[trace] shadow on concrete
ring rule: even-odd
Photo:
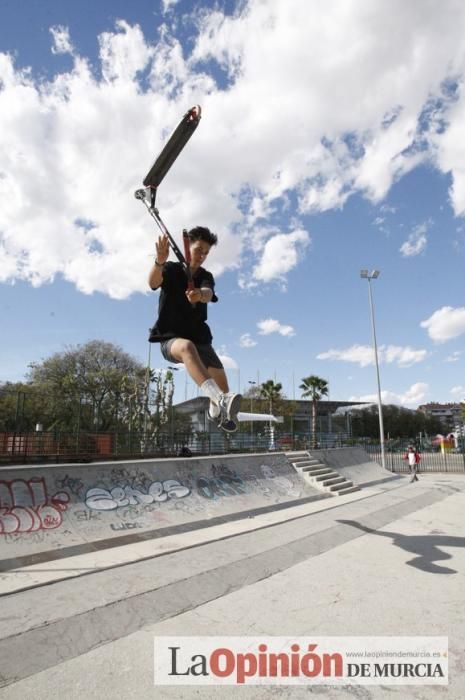
[[[456,537],[445,535],[428,534],[426,535],[405,535],[395,532],[374,529],[352,520],[341,520],[336,521],[342,524],[354,527],[368,534],[391,538],[394,544],[405,551],[413,553],[415,557],[407,562],[407,564],[421,570],[429,573],[442,574],[453,574],[458,572],[456,570],[436,564],[437,561],[449,560],[453,557],[446,552],[442,551],[441,547],[465,547],[465,537]]]

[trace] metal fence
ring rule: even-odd
[[[353,444],[346,435],[328,434],[318,434],[315,441],[310,433],[279,433],[271,434],[265,431],[259,434],[239,431],[230,435],[222,432],[200,433],[183,433],[167,431],[157,433],[155,437],[150,438],[142,433],[130,432],[69,433],[56,431],[48,432],[8,432],[0,433],[0,464],[78,461],[157,457],[172,457],[184,454],[201,455],[243,452],[286,451],[314,449],[314,445],[325,449]]]
[[[424,472],[425,473],[441,472],[450,473],[465,473],[465,451],[463,446],[449,449],[434,448],[430,446],[425,449],[419,449],[421,460],[417,469],[418,473]],[[405,457],[408,445],[393,449],[385,448],[385,463],[388,470],[398,473],[409,473],[408,461]],[[364,443],[364,448],[374,460],[381,464],[381,450],[379,445],[372,445]]]
[[[166,431],[160,432],[150,439],[142,433],[130,432],[69,433],[52,431],[48,432],[0,432],[0,464],[61,462],[158,457],[166,457],[252,452],[309,450],[356,446],[363,447],[372,459],[381,464],[381,446],[370,440],[351,439],[347,434],[318,434],[315,440],[310,433],[283,433],[277,432],[273,435],[266,432],[258,434],[240,431],[230,434],[213,432],[209,433],[185,433]],[[421,459],[418,472],[465,472],[465,446],[446,450],[430,446],[420,449]],[[409,443],[396,443],[395,447],[385,446],[386,469],[399,473],[409,473],[408,462],[404,457]]]

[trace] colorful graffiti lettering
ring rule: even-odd
[[[27,533],[58,528],[62,522],[62,513],[67,509],[70,497],[66,492],[58,492],[49,499],[44,478],[33,478],[29,480],[17,479],[10,481],[0,481],[0,534]]]
[[[101,511],[114,510],[118,508],[131,505],[159,503],[172,499],[184,498],[190,494],[190,489],[186,486],[182,485],[179,481],[172,479],[161,482],[159,481],[152,482],[145,493],[141,488],[135,488],[129,484],[122,486],[117,486],[110,489],[95,487],[88,490],[85,497],[85,502],[88,508]]]

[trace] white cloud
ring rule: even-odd
[[[173,8],[179,1],[180,0],[162,0],[162,6],[164,15],[165,14]]]
[[[227,369],[237,370],[238,369],[238,365],[236,361],[234,359],[227,355],[222,354],[218,354],[218,356],[223,364],[224,368]]]
[[[74,50],[73,46],[70,39],[69,31],[67,27],[59,26],[49,28],[52,35],[54,43],[52,47],[52,53],[57,54],[73,54]]]
[[[116,24],[117,32],[104,32],[99,36],[100,54],[104,79],[109,82],[116,80],[122,83],[121,87],[127,81],[133,84],[137,75],[148,66],[154,55],[154,49],[146,43],[143,33],[138,25],[132,26],[123,20],[117,20]]]
[[[389,345],[391,346],[381,346],[381,351],[384,361],[389,364],[395,362],[400,367],[409,367],[419,362],[422,362],[428,355],[428,351],[423,349],[421,350],[416,350],[408,346],[404,347],[395,346]]]
[[[391,345],[387,346],[383,345],[378,347],[378,362],[390,364],[395,363],[400,367],[409,367],[424,360],[428,354],[427,350],[416,350],[408,346],[402,347]],[[327,360],[339,360],[359,364],[361,368],[374,364],[374,352],[372,346],[358,345],[354,345],[348,348],[340,350],[332,349],[326,352],[318,354],[316,359]]]
[[[436,159],[436,163],[442,172],[452,176],[452,185],[449,191],[451,203],[457,216],[465,215],[465,145],[464,141],[465,133],[465,97],[463,79],[458,79],[457,84],[457,89],[451,96],[451,103],[444,118],[442,127],[432,131],[430,138],[431,147]],[[457,66],[457,73],[463,73],[463,63]],[[438,117],[438,124],[441,118],[440,113]]]
[[[295,335],[295,332],[293,327],[289,325],[283,325],[278,321],[274,319],[269,318],[269,319],[262,320],[257,323],[257,326],[259,330],[259,334],[264,335],[268,335],[274,333],[278,333],[284,336],[289,337]]]
[[[431,225],[431,222],[425,222],[425,223],[418,225],[409,236],[407,240],[402,245],[399,250],[404,257],[412,257],[418,255],[425,250],[427,243],[427,232]]]
[[[302,230],[298,230],[288,234],[276,234],[269,239],[264,246],[260,261],[254,268],[252,272],[253,277],[255,281],[270,282],[273,280],[284,280],[289,272],[302,260],[304,250],[308,245],[310,241],[308,233]]]
[[[225,369],[238,370],[238,365],[236,361],[228,354],[226,346],[222,345],[218,349],[217,353],[224,366]]]
[[[429,385],[425,383],[414,383],[405,393],[400,394],[390,391],[382,391],[381,394],[382,404],[395,404],[405,406],[417,406],[424,403],[428,393]],[[370,395],[354,396],[349,397],[349,401],[357,401],[377,403],[377,394],[368,394]]]
[[[459,385],[454,387],[450,390],[450,394],[455,397],[460,401],[465,401],[465,386]]]
[[[341,350],[331,349],[328,351],[321,353],[316,356],[316,359],[325,360],[339,360],[356,363],[363,367],[374,364],[373,348],[369,346],[354,345],[346,349]]]
[[[380,206],[380,211],[384,214],[394,214],[397,212],[397,208],[391,205],[385,204],[384,204]]]
[[[257,342],[253,339],[249,333],[246,333],[242,335],[241,334],[239,342],[241,348],[249,348],[253,347],[257,345]]]
[[[460,358],[462,354],[462,351],[455,351],[445,359],[445,362],[457,362]]]
[[[170,230],[176,231],[201,221],[220,233],[220,245],[210,255],[213,274],[241,265],[248,279],[259,286],[276,280],[282,284],[306,252],[309,236],[297,223],[286,233],[275,225],[292,200],[303,213],[341,207],[354,192],[380,203],[393,183],[419,163],[433,160],[439,169],[452,175],[451,201],[457,214],[465,213],[465,20],[465,4],[452,0],[429,2],[331,0],[321,3],[250,0],[237,5],[233,16],[205,7],[195,17],[195,24],[183,22],[181,4],[171,13],[174,0],[163,0],[164,23],[155,42],[148,41],[138,26],[121,20],[98,37],[100,52],[96,66],[77,54],[67,27],[52,27],[52,52],[72,54],[73,68],[48,80],[16,67],[10,55],[0,53],[0,256],[0,281],[26,280],[39,286],[59,274],[85,292],[99,291],[119,299],[146,288],[146,275],[156,231],[132,195],[186,108],[200,102],[204,111],[199,129],[166,178],[158,202]],[[183,47],[174,32],[190,26],[194,33]],[[80,219],[95,223],[91,231],[78,224]],[[254,232],[257,219],[267,235]],[[284,244],[279,266],[275,253]]]
[[[436,311],[427,319],[420,324],[421,327],[427,329],[430,338],[439,342],[443,342],[457,337],[465,333],[465,307],[454,308],[449,306],[444,306]]]

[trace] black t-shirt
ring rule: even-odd
[[[167,262],[164,268],[158,310],[158,318],[150,333],[149,342],[160,342],[177,337],[185,338],[199,344],[210,344],[213,336],[207,323],[207,304],[199,302],[192,305],[188,300],[185,293],[187,289],[187,275],[182,265],[177,262]],[[195,288],[208,287],[213,291],[212,303],[218,300],[214,292],[214,279],[211,273],[201,267],[192,275]]]

